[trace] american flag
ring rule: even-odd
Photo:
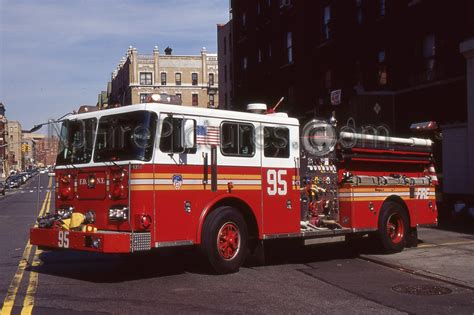
[[[211,126],[198,125],[197,128],[197,144],[204,145],[219,145],[220,143],[220,134],[219,127]]]

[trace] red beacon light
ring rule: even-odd
[[[166,93],[158,94],[155,93],[150,95],[145,99],[145,103],[158,103],[167,104],[178,105],[182,105],[182,101],[180,97],[179,96],[164,94]]]
[[[69,200],[73,199],[74,194],[73,185],[73,179],[72,175],[68,174],[65,174],[60,177],[59,184],[59,199],[64,200]]]
[[[126,181],[127,181],[126,175],[124,171],[119,171],[121,172],[117,172],[112,175],[112,181],[111,198],[114,199],[125,199],[127,196],[127,185]]]

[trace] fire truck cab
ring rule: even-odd
[[[329,123],[315,120],[302,128],[298,120],[283,113],[269,113],[259,104],[250,106],[251,112],[240,112],[171,105],[163,97],[159,102],[134,105],[73,115],[63,121],[56,167],[55,212],[38,218],[38,225],[30,230],[31,243],[49,249],[68,249],[109,253],[131,253],[166,247],[195,245],[200,247],[216,272],[225,273],[237,271],[250,251],[260,242],[270,239],[286,238],[344,240],[348,235],[373,233],[378,236],[384,249],[388,251],[402,251],[418,225],[434,225],[437,221],[435,194],[436,181],[431,152],[431,141],[424,139],[377,137],[345,131],[336,131]]]

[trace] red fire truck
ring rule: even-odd
[[[266,240],[287,238],[314,239],[318,242],[342,241],[353,236],[370,234],[377,236],[385,251],[400,251],[407,245],[420,225],[434,225],[438,222],[435,195],[436,177],[431,152],[432,140],[415,138],[397,138],[352,132],[346,128],[336,128],[329,122],[315,120],[302,127],[298,120],[285,114],[268,111],[260,104],[249,105],[250,112],[227,111],[166,104],[169,98],[157,96],[153,102],[72,115],[62,122],[60,147],[56,167],[55,213],[38,218],[38,226],[30,230],[31,243],[49,249],[66,249],[110,253],[132,253],[160,248],[193,245],[200,247],[216,272],[225,273],[237,271],[251,251]]]

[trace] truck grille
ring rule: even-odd
[[[151,233],[132,233],[131,236],[131,252],[144,251],[150,250],[151,248]]]

